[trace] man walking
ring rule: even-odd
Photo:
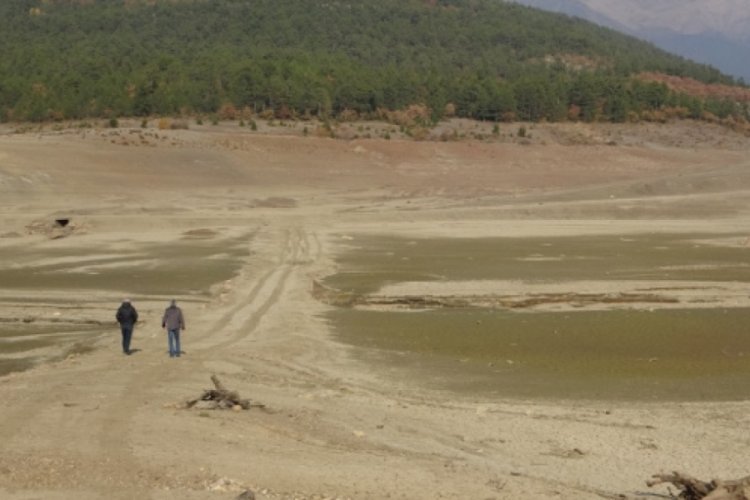
[[[170,306],[165,310],[162,322],[162,327],[166,329],[168,334],[168,341],[170,357],[180,357],[181,352],[180,345],[180,330],[185,329],[185,325],[183,315],[181,309],[176,305],[176,301],[172,299]]]
[[[131,355],[130,345],[135,324],[138,320],[138,314],[136,310],[131,304],[129,299],[124,299],[116,314],[116,319],[120,325],[122,336],[122,345],[123,353],[127,355]]]

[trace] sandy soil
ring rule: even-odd
[[[102,326],[93,350],[79,348],[33,369],[0,377],[0,497],[10,499],[232,499],[248,487],[260,498],[589,499],[643,496],[650,474],[678,469],[703,478],[737,478],[748,474],[750,402],[710,404],[487,400],[423,389],[418,380],[398,380],[354,360],[349,348],[335,342],[321,314],[328,306],[312,297],[312,282],[333,271],[336,243],[344,235],[361,232],[462,237],[489,235],[636,234],[642,232],[711,233],[717,245],[745,245],[728,234],[750,233],[750,140],[710,125],[632,126],[536,125],[525,141],[509,135],[452,142],[304,137],[298,128],[266,128],[254,133],[230,124],[181,130],[127,129],[0,130],[0,248],[22,264],[25,249],[61,256],[34,265],[74,262],[84,266],[98,254],[194,239],[239,238],[248,247],[237,276],[213,286],[210,294],[178,295],[187,317],[183,358],[169,360],[159,320],[167,294],[130,294],[128,282],[114,282],[100,290],[2,288],[0,319],[72,319]],[[240,412],[179,409],[179,404],[210,387],[210,374],[267,408]],[[127,293],[144,319],[135,332],[135,355],[122,356],[112,314]],[[46,227],[46,222],[62,216],[71,218],[74,227],[61,235]],[[741,283],[722,288],[726,298],[746,305]],[[476,130],[477,125],[456,121],[448,126]],[[605,293],[619,290],[616,283],[607,283]]]

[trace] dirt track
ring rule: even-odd
[[[509,141],[426,142],[305,138],[293,134],[244,132],[230,126],[181,131],[95,130],[0,135],[0,251],[12,257],[0,266],[34,269],[63,259],[106,277],[107,268],[91,256],[99,252],[141,252],[147,245],[175,246],[189,238],[242,242],[238,275],[214,285],[209,294],[184,293],[177,297],[187,316],[183,358],[170,361],[158,322],[169,295],[161,292],[132,294],[128,282],[114,282],[101,289],[32,289],[3,285],[0,317],[48,320],[51,314],[103,323],[95,349],[0,378],[0,496],[7,499],[72,498],[232,499],[245,488],[254,489],[257,498],[598,498],[642,492],[651,473],[680,469],[702,478],[747,476],[750,403],[740,402],[709,405],[540,401],[482,400],[423,389],[417,380],[395,380],[355,361],[348,348],[333,341],[321,314],[327,306],[311,297],[312,282],[334,270],[334,238],[353,232],[464,236],[488,235],[623,234],[666,231],[723,235],[750,232],[750,141],[718,128],[702,127],[698,134],[685,124],[670,128],[538,126],[529,145]],[[176,405],[209,387],[212,372],[241,395],[266,404],[266,410],[214,412],[181,410]],[[136,328],[133,357],[120,354],[116,326],[106,326],[124,295],[130,295],[145,321]],[[70,235],[56,239],[27,227],[65,213],[78,225]],[[23,259],[27,252],[40,252],[46,260]]]

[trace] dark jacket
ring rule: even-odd
[[[162,322],[162,326],[169,330],[175,330],[184,329],[185,325],[183,315],[181,309],[175,305],[170,305],[165,311]]]
[[[121,306],[117,309],[116,317],[117,321],[123,326],[133,326],[138,320],[138,314],[135,308],[128,302],[123,302]]]

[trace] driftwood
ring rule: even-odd
[[[680,490],[679,496],[672,495],[673,498],[688,500],[750,500],[750,476],[745,477],[737,480],[713,480],[709,482],[703,481],[678,472],[674,472],[671,474],[659,474],[652,476],[654,479],[647,481],[647,485],[651,487],[659,484],[670,483]]]
[[[197,399],[190,400],[185,403],[185,408],[218,409],[241,409],[248,410],[253,407],[258,408],[265,408],[264,404],[255,403],[248,399],[242,399],[236,391],[232,391],[225,388],[216,375],[212,375],[211,378],[215,388],[204,390],[203,394]]]

